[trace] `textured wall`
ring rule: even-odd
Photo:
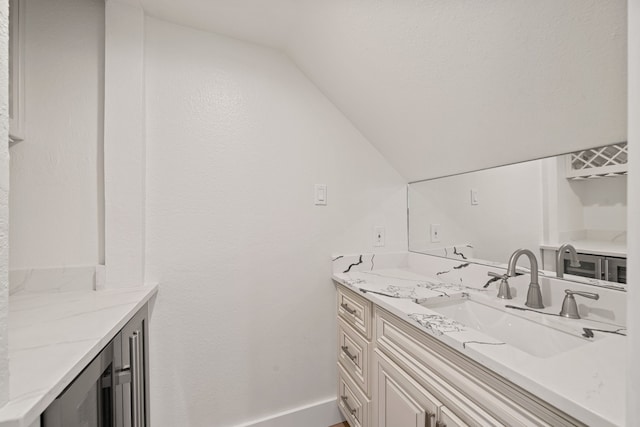
[[[629,343],[628,364],[629,374],[627,378],[627,426],[640,426],[640,368],[640,308],[640,287],[634,285],[640,283],[640,118],[640,0],[629,0],[629,134],[630,156],[630,172],[628,178],[628,216],[629,220],[628,241],[629,260],[628,265],[629,282],[628,309]]]
[[[144,95],[144,14],[140,6],[134,6],[118,0],[107,0],[105,18],[105,131],[104,135],[105,191],[105,249],[106,281],[107,287],[140,286],[144,281],[144,262],[145,150],[144,130],[145,126]]]
[[[146,20],[147,197],[147,280],[162,283],[151,322],[152,416],[154,426],[229,426],[335,396],[335,288],[331,281],[330,253],[372,250],[373,225],[386,225],[387,250],[406,250],[406,182],[350,123],[286,57],[275,51],[151,19]],[[328,184],[328,206],[316,207],[313,203],[313,185],[318,183]],[[324,420],[308,421],[308,427],[330,425]]]
[[[11,269],[20,269],[73,265],[96,265],[103,259],[103,200],[102,173],[104,26],[104,0],[26,0],[26,73],[25,100],[26,106],[25,141],[11,147]]]
[[[8,292],[9,210],[8,204],[9,192],[9,167],[8,144],[8,0],[0,0],[0,407],[7,402],[9,394],[8,369],[7,317],[8,313]]]

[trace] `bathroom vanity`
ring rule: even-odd
[[[542,277],[541,284],[545,308],[535,312],[505,308],[509,305],[523,308],[528,282],[528,275],[508,279],[515,298],[504,301],[496,297],[497,282],[485,287],[488,271],[501,271],[485,266],[410,253],[406,254],[344,256],[334,258],[334,278],[337,288],[338,339],[338,405],[351,426],[374,427],[423,426],[437,427],[506,425],[525,426],[624,425],[624,304],[623,292],[599,288],[600,301],[580,302],[581,320],[558,317],[566,282]],[[578,290],[583,289],[576,283],[568,287]]]

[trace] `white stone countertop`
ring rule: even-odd
[[[577,252],[581,253],[605,256],[627,258],[627,247],[626,243],[613,242],[604,240],[575,240],[567,242],[573,245]],[[540,249],[558,250],[562,243],[544,243],[540,245]]]
[[[132,288],[94,291],[90,290],[62,292],[17,292],[9,297],[9,348],[10,400],[0,411],[0,427],[29,427],[51,403],[75,378],[86,366],[115,336],[142,306],[154,296],[158,285]]]
[[[549,357],[537,357],[459,323],[448,319],[415,301],[426,302],[448,298],[468,298],[490,305],[510,304],[524,307],[524,294],[507,302],[497,298],[494,288],[484,289],[481,282],[471,285],[467,282],[448,282],[419,274],[406,267],[365,271],[333,272],[333,280],[357,292],[369,300],[526,390],[588,425],[601,426],[621,426],[625,424],[625,390],[626,336],[595,332],[595,336],[584,345]],[[516,310],[511,310],[509,314],[535,321],[581,337],[583,327],[598,329],[627,331],[624,327],[609,323],[583,319],[575,320]],[[541,310],[557,314],[556,307]],[[381,294],[395,295],[390,297]]]

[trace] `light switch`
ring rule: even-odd
[[[327,205],[327,185],[325,184],[316,184],[315,187],[315,205]]]
[[[471,192],[471,205],[479,205],[478,189],[471,189],[470,194]]]

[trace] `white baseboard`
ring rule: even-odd
[[[327,427],[345,421],[339,410],[336,397],[333,397],[328,399],[275,414],[264,418],[241,424],[235,427],[298,427],[302,426],[307,427]]]

